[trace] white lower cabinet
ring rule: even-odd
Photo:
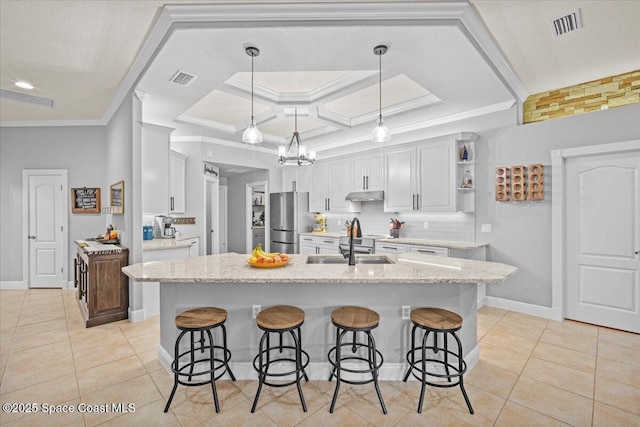
[[[302,235],[300,238],[300,254],[339,254],[339,238],[332,237],[314,236]]]
[[[408,245],[408,252],[421,253],[440,256],[449,257],[449,249],[441,247],[434,247],[418,245]]]
[[[385,242],[380,242],[376,241],[374,245],[374,254],[399,254],[408,252],[408,245],[404,244],[389,243]]]

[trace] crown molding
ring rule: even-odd
[[[70,126],[68,127],[77,126],[104,126],[108,123],[103,119],[91,119],[89,120],[54,120],[32,121],[4,121],[0,122],[0,127],[55,127]]]
[[[179,136],[173,137],[173,136],[169,139],[173,142],[204,142],[227,147],[256,152],[260,152],[276,156],[279,151],[261,147],[259,145],[235,142],[206,136]]]

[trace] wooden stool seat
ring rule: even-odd
[[[345,328],[353,329],[374,328],[379,324],[380,317],[378,313],[372,310],[363,307],[351,306],[344,306],[332,311],[331,316],[332,322],[336,325]]]
[[[175,317],[175,323],[178,328],[185,329],[196,329],[212,327],[222,323],[227,319],[227,312],[226,310],[214,307],[204,307],[185,311]]]
[[[299,326],[304,322],[305,316],[304,311],[296,307],[284,305],[280,305],[271,307],[259,312],[256,318],[257,325],[263,329],[276,330],[283,330],[293,328]]]
[[[411,318],[412,322],[426,328],[437,330],[456,330],[461,328],[463,323],[462,317],[455,313],[444,309],[436,308],[418,308],[411,311]]]

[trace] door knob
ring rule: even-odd
[[[36,236],[29,235],[28,238],[29,239],[36,239]]]
[[[635,251],[636,256],[637,255],[640,255],[640,251]]]

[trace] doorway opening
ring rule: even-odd
[[[269,229],[268,225],[269,217],[269,200],[268,181],[251,182],[246,184],[246,211],[246,218],[245,222],[246,226],[245,236],[246,242],[246,253],[249,254],[260,243],[265,251],[269,251]]]

